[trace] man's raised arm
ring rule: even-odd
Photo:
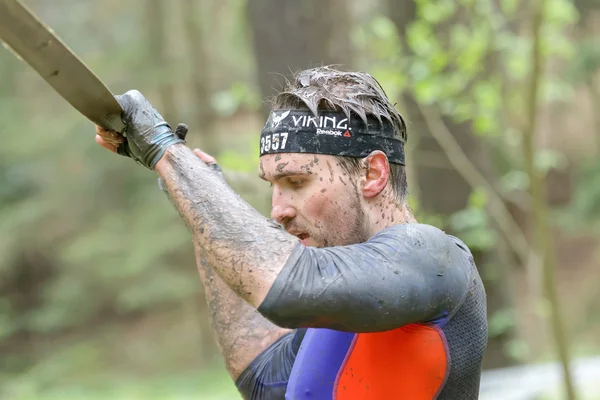
[[[242,298],[256,308],[260,306],[286,261],[299,242],[297,238],[287,233],[278,225],[270,221],[248,204],[186,146],[178,144],[170,146],[154,169],[159,173],[172,200],[193,235],[194,243],[205,251],[206,257],[215,270],[230,287]]]
[[[235,294],[221,278],[216,274],[206,258],[203,251],[199,246],[195,246],[196,259],[207,302],[210,312],[211,324],[219,345],[227,369],[233,379],[237,380],[242,373],[252,362],[255,358],[282,336],[293,331],[286,329],[280,328],[267,320],[256,310]]]
[[[197,266],[210,312],[211,325],[214,332],[227,369],[234,380],[238,379],[255,358],[282,336],[293,331],[281,328],[273,324],[265,318],[255,309],[233,292],[230,288],[214,270],[210,264],[203,249],[195,242],[194,247]],[[213,172],[223,180],[225,180],[213,157],[196,149],[194,153],[202,160],[211,166]],[[184,141],[187,133],[187,127],[181,124],[177,127],[176,134]],[[164,187],[163,181],[159,179],[159,187],[164,191],[171,202],[174,202]]]
[[[385,330],[392,327],[436,317],[439,313],[452,312],[463,299],[470,279],[470,259],[439,230],[433,235],[416,232],[414,237],[407,236],[403,250],[393,248],[397,243],[384,241],[375,246],[369,243],[326,249],[309,249],[299,244],[299,240],[265,218],[241,198],[186,146],[174,140],[175,135],[160,116],[138,91],[119,99],[125,111],[125,121],[128,127],[126,140],[132,143],[119,146],[121,152],[160,174],[171,198],[192,234],[195,245],[202,249],[213,269],[232,290],[278,325],[286,327],[306,326],[347,329],[357,332]],[[295,306],[285,313],[273,298],[285,305],[285,299]],[[353,310],[360,311],[366,318],[357,318]],[[281,288],[294,289],[288,295]],[[342,307],[344,312],[337,313],[335,307]],[[410,254],[419,249],[417,258]],[[293,279],[299,284],[288,286]],[[277,279],[277,286],[270,294]]]
[[[208,262],[235,293],[255,308],[261,304],[283,266],[299,240],[263,216],[248,204],[184,144],[184,140],[177,136],[163,118],[139,91],[133,90],[115,97],[124,110],[122,118],[126,126],[123,136],[117,141],[111,141],[114,135],[98,127],[96,140],[100,145],[129,158],[149,169],[158,172],[173,203],[192,234],[195,245],[203,250]]]

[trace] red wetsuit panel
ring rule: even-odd
[[[340,373],[335,391],[335,400],[401,399],[418,400],[433,400],[440,391],[445,381],[449,365],[449,358],[445,339],[441,330],[435,325],[412,324],[393,330],[380,333],[360,333],[354,347]]]

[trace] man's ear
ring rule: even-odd
[[[363,178],[362,191],[363,195],[367,198],[372,198],[380,194],[386,186],[389,180],[390,172],[389,162],[386,155],[381,151],[378,150],[373,152],[362,161],[365,169],[366,169],[366,174]]]

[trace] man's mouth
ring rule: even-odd
[[[295,235],[300,240],[303,245],[308,246],[309,244],[310,239],[310,235],[307,233],[294,233],[294,237]]]
[[[302,244],[307,245],[308,242],[310,238],[310,234],[305,231],[303,231],[297,226],[291,226],[289,225],[285,227],[285,228],[288,233],[295,236],[300,240]]]
[[[310,236],[306,233],[302,233],[295,235],[301,240],[307,239]]]

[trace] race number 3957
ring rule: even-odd
[[[261,137],[261,147],[260,152],[263,153],[271,151],[276,151],[280,149],[285,149],[286,144],[288,136],[288,132],[283,132],[279,133],[276,133],[265,135]]]

